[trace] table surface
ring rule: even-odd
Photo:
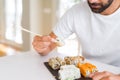
[[[44,63],[44,62],[48,61],[49,58],[52,57],[58,56],[63,57],[65,56],[60,54],[61,53],[54,52],[54,51],[49,54],[50,55],[45,56],[41,56],[35,52],[33,51],[29,51],[27,52],[23,52],[16,55],[1,57],[0,58],[0,80],[55,80],[55,79],[45,66]],[[90,61],[88,62],[95,64],[97,67],[99,71],[109,71],[117,74],[120,73],[120,68],[118,67],[113,66],[98,62],[89,60],[86,61]]]

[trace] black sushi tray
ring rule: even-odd
[[[55,78],[56,80],[60,80],[58,77],[58,70],[54,70],[49,66],[48,62],[44,62],[44,64],[46,67]],[[90,78],[86,78],[82,76],[81,77],[81,78],[75,80],[93,80]]]

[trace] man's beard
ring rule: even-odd
[[[100,13],[107,9],[107,8],[112,4],[113,0],[107,0],[109,1],[105,4],[99,3],[90,3],[88,0],[88,3],[92,11],[96,13]]]

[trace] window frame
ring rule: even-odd
[[[20,44],[14,41],[6,39],[5,33],[6,31],[6,26],[5,28],[6,24],[6,19],[5,15],[6,17],[5,12],[5,0],[0,0],[1,6],[0,5],[1,10],[0,13],[1,17],[0,24],[0,34],[1,32],[0,37],[0,43],[5,44],[11,46],[15,48],[22,49],[22,44]],[[22,31],[21,34],[22,36]]]

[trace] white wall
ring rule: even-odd
[[[58,3],[58,0],[23,0],[24,6],[24,8],[27,8],[23,10],[23,19],[22,23],[23,27],[30,30],[34,32],[42,35],[46,35],[50,33],[52,29],[56,22],[56,11],[58,7],[56,7]],[[26,50],[24,51],[29,50],[34,50],[32,46],[33,37],[36,36],[31,34],[30,35],[24,32],[22,33],[24,34],[23,37],[24,43],[23,47],[27,48],[23,50]],[[29,37],[24,37],[27,36]]]
[[[3,22],[4,18],[3,19],[4,12],[4,7],[3,3],[4,5],[4,0],[0,0],[0,40],[3,39],[4,37],[3,38],[4,32],[4,20]],[[2,41],[0,41],[0,42],[1,42]]]
[[[22,27],[27,29],[30,30],[30,1],[28,0],[23,0],[23,9],[22,22]],[[23,43],[23,50],[25,51],[30,50],[30,34],[23,31],[22,33]]]
[[[42,23],[41,22],[41,0],[30,0],[30,30],[39,34],[42,34],[41,27]],[[35,35],[32,35],[31,33],[30,40],[30,47],[31,45],[30,49],[33,50],[32,43],[33,39]]]

